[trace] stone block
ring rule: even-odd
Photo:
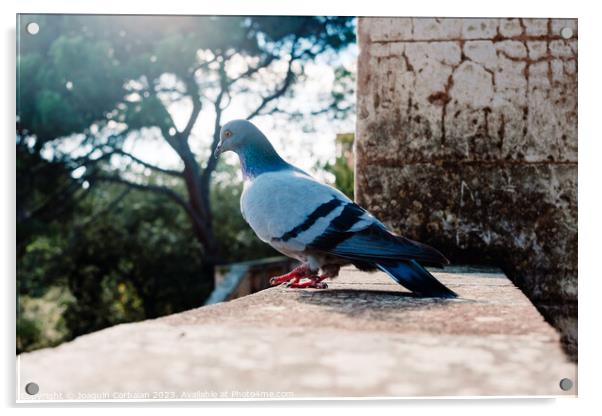
[[[414,27],[421,26],[421,35],[397,42],[403,53],[387,55],[387,64],[372,58],[373,45],[360,39],[356,157],[356,195],[360,202],[399,231],[438,244],[459,258],[472,253],[474,261],[485,257],[506,269],[511,277],[570,340],[574,352],[576,330],[568,328],[576,322],[577,256],[577,21],[569,19],[445,19],[445,27],[463,27],[458,39],[456,29],[441,34],[442,21],[413,19]],[[571,28],[571,39],[563,39],[562,28]],[[422,35],[436,32],[438,38],[429,40]],[[553,315],[562,309],[566,314]]]

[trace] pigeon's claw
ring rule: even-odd
[[[296,278],[293,276],[289,276],[292,274],[290,273],[287,274],[270,278],[269,282],[271,286],[276,286],[294,279]]]
[[[272,277],[269,282],[271,286],[276,286],[286,282],[297,282],[304,277],[309,273],[309,269],[307,265],[301,265],[294,269],[290,272],[286,274],[279,276]]]
[[[306,288],[325,289],[329,287],[325,282],[321,281],[327,277],[311,276],[305,276],[309,280],[302,282],[298,281],[294,281],[289,284],[288,287],[293,288]]]
[[[275,286],[284,283],[290,288],[306,288],[325,289],[329,286],[322,280],[336,276],[336,273],[328,272],[320,276],[313,274],[307,265],[301,265],[285,275],[273,277],[270,280],[270,285]]]

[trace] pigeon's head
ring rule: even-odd
[[[216,149],[215,154],[216,159],[222,153],[228,151],[233,151],[239,154],[248,148],[267,145],[270,146],[268,140],[260,130],[249,121],[240,119],[242,120],[233,120],[225,124],[222,128],[220,134],[220,140]]]

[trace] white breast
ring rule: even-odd
[[[245,219],[258,236],[264,241],[274,245],[273,239],[281,237],[286,233],[304,222],[307,217],[321,205],[329,201],[334,197],[347,200],[345,196],[335,189],[320,183],[301,173],[293,171],[280,171],[260,175],[252,181],[246,184],[241,199],[241,210]],[[286,250],[303,250],[302,244],[305,238],[287,242]],[[326,218],[316,222],[316,226],[304,233],[314,235],[318,232],[317,228],[325,228],[327,224]],[[333,211],[330,215],[336,215]]]

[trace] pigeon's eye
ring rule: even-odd
[[[232,137],[233,133],[229,130],[225,130],[224,134],[224,138],[228,138]]]

